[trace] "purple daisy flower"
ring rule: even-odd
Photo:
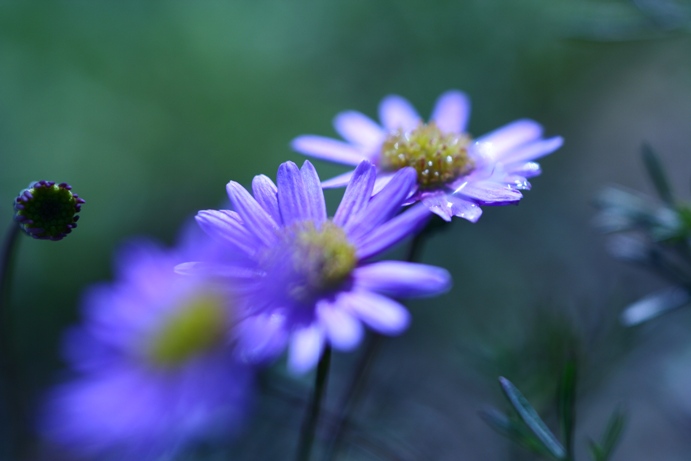
[[[213,434],[227,434],[240,426],[248,403],[252,374],[249,367],[236,360],[230,336],[235,321],[233,303],[227,288],[205,278],[180,276],[174,272],[175,265],[181,261],[179,254],[165,251],[147,241],[129,244],[119,255],[116,282],[92,287],[84,296],[85,324],[68,332],[63,353],[79,377],[57,387],[48,397],[41,428],[47,438],[80,456],[112,454],[118,459],[153,459]]]
[[[518,120],[474,140],[465,132],[470,111],[470,102],[464,93],[452,89],[438,98],[429,123],[424,123],[412,105],[403,97],[392,95],[382,101],[379,108],[382,127],[360,112],[348,111],[338,114],[334,121],[335,129],[347,142],[314,135],[302,135],[292,141],[292,149],[307,155],[349,165],[356,165],[365,158],[376,165],[379,173],[375,192],[391,179],[396,171],[406,166],[413,167],[417,173],[417,185],[409,202],[421,201],[433,212],[449,222],[454,215],[476,223],[482,212],[480,205],[494,206],[518,203],[522,197],[520,190],[531,189],[527,178],[541,174],[540,166],[533,161],[558,149],[562,144],[562,137],[542,139],[542,126],[531,120]],[[323,182],[322,187],[339,187],[345,185],[353,175],[352,171]]]
[[[358,344],[363,333],[363,323],[380,333],[391,335],[401,333],[409,324],[409,313],[395,298],[435,295],[450,289],[450,276],[446,270],[427,265],[395,261],[371,261],[374,257],[420,229],[431,215],[425,207],[415,206],[399,214],[400,208],[414,186],[416,174],[412,168],[401,168],[380,192],[372,196],[377,169],[366,160],[356,167],[334,218],[328,218],[319,178],[312,164],[306,161],[301,169],[289,161],[279,167],[276,186],[267,176],[255,176],[252,186],[254,197],[236,182],[229,182],[227,189],[234,210],[209,210],[198,212],[197,221],[208,234],[225,243],[231,251],[241,252],[244,256],[234,264],[207,262],[192,262],[177,267],[180,272],[204,271],[223,276],[242,285],[246,317],[237,325],[246,357],[256,360],[274,357],[288,347],[288,365],[293,372],[305,372],[316,364],[326,343],[339,350],[350,350]]]

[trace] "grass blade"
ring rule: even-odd
[[[509,380],[501,376],[499,379],[503,392],[520,417],[541,443],[544,447],[555,459],[562,460],[566,458],[566,453],[563,447],[541,419],[535,410],[525,398]]]
[[[642,155],[644,164],[647,171],[659,196],[663,201],[671,206],[674,206],[674,200],[672,190],[661,162],[658,156],[648,143],[644,143],[642,147]]]

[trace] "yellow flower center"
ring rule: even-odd
[[[284,294],[292,300],[309,305],[318,297],[339,287],[349,277],[357,262],[355,247],[349,242],[343,229],[328,220],[319,227],[309,221],[294,224],[283,229],[278,243],[266,255],[270,268],[270,278],[279,291],[285,290]]]
[[[202,353],[206,352],[221,343],[227,328],[226,317],[227,319],[226,308],[221,297],[208,294],[204,294],[189,300],[173,315],[167,319],[151,340],[146,351],[147,358],[155,364],[167,368],[175,367]]]
[[[390,135],[383,143],[379,166],[385,171],[395,171],[408,166],[413,167],[417,172],[418,187],[423,190],[437,188],[472,170],[474,166],[473,161],[469,158],[467,149],[472,140],[468,135],[455,133],[446,134],[441,132],[434,122],[426,124],[421,124],[412,131],[399,130]]]

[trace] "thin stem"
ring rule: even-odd
[[[27,437],[25,416],[24,397],[17,363],[13,360],[16,355],[12,332],[13,319],[10,304],[11,282],[15,256],[19,241],[20,227],[14,222],[5,235],[0,262],[0,365],[2,372],[5,398],[10,418],[9,426],[13,432],[10,438],[15,440],[15,446],[11,448],[14,452],[14,459],[22,459],[26,450],[25,442]]]
[[[310,405],[304,419],[297,451],[295,461],[309,461],[312,450],[316,429],[327,384],[331,358],[331,348],[327,345],[318,364],[312,398]]]
[[[20,234],[20,228],[14,221],[7,233],[4,241],[0,263],[0,288],[1,292],[0,299],[0,315],[6,317],[9,303],[10,293],[10,284],[13,265],[14,255],[18,240],[17,238]],[[7,321],[3,318],[3,323]]]
[[[576,411],[578,372],[578,363],[574,352],[572,351],[566,361],[559,384],[558,407],[558,412],[560,417],[566,454],[565,461],[575,461],[574,440],[576,425]]]
[[[343,438],[350,427],[350,415],[353,413],[359,402],[370,373],[374,359],[382,343],[382,337],[379,335],[374,335],[368,342],[356,365],[355,372],[347,389],[347,391],[340,405],[341,411],[337,418],[333,432],[333,439],[324,459],[327,460],[334,460],[339,452],[343,442]]]
[[[355,371],[340,406],[341,410],[335,426],[332,432],[332,442],[326,452],[324,459],[328,461],[335,460],[342,446],[344,436],[348,432],[350,415],[355,411],[369,377],[375,357],[381,346],[383,338],[379,335],[375,335],[368,342],[363,353],[357,363]],[[430,221],[422,231],[415,235],[408,249],[405,261],[412,262],[418,260],[427,237],[437,229],[434,221]]]

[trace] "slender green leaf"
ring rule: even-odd
[[[621,409],[617,409],[611,416],[604,434],[600,445],[602,448],[603,456],[601,461],[607,461],[611,456],[618,443],[623,432],[626,420],[626,413]]]
[[[513,421],[500,411],[493,408],[478,411],[479,416],[491,427],[497,432],[513,441],[523,445],[527,444],[530,445],[527,439],[529,439],[523,431]]]
[[[528,427],[535,435],[549,453],[555,458],[559,460],[565,459],[566,453],[563,447],[541,419],[535,410],[515,386],[507,378],[501,377],[499,379],[503,392],[511,404]]]
[[[592,440],[589,440],[589,448],[593,461],[605,461],[603,449],[597,443]]]
[[[576,415],[575,411],[576,401],[577,369],[577,363],[575,358],[570,358],[566,363],[563,370],[559,388],[558,407],[566,452],[571,460],[573,457],[573,440],[574,436]]]
[[[649,175],[658,194],[663,201],[672,206],[674,206],[674,200],[672,190],[661,162],[654,150],[645,142],[642,147],[642,155],[644,164]]]
[[[515,443],[537,454],[551,458],[552,454],[547,451],[543,445],[527,427],[521,422],[517,422],[498,410],[493,408],[478,411],[479,416],[492,428],[497,432],[506,437]]]

